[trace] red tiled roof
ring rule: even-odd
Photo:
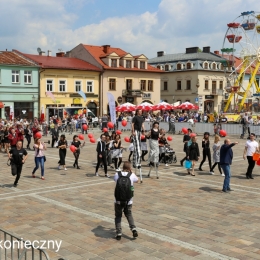
[[[162,71],[156,68],[151,66],[152,65],[147,64],[147,69],[139,69],[135,67],[133,68],[125,68],[121,66],[117,67],[110,67],[103,62],[101,58],[103,58],[112,53],[113,52],[114,52],[119,56],[121,57],[126,55],[129,53],[119,48],[109,47],[109,53],[105,53],[103,50],[104,47],[102,46],[84,45],[83,43],[84,48],[94,57],[99,64],[103,66],[104,69],[117,70],[131,71],[150,72],[157,72],[162,73]],[[137,57],[141,56],[139,55],[140,56],[135,56]]]
[[[27,58],[35,62],[40,66],[43,68],[48,68],[69,69],[78,70],[95,71],[101,71],[101,69],[89,63],[79,59],[75,58],[63,57],[45,56],[29,54],[21,53],[23,55]]]
[[[15,65],[32,66],[36,66],[36,64],[34,62],[30,61],[24,57],[23,57],[17,53],[12,51],[0,51],[0,64]]]

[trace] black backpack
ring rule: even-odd
[[[116,201],[125,202],[129,202],[133,196],[133,194],[130,177],[132,173],[130,172],[125,176],[123,176],[121,172],[117,172],[119,177],[116,184],[115,191],[114,196],[115,194]]]

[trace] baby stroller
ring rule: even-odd
[[[171,146],[166,146],[165,148],[165,152],[166,164],[170,164],[175,163],[177,162],[177,158],[175,152],[176,151],[172,151],[174,150],[169,147]]]

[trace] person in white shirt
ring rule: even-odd
[[[250,134],[250,139],[246,142],[244,151],[243,158],[248,160],[248,166],[246,174],[246,178],[249,179],[254,179],[252,175],[253,170],[255,166],[255,162],[253,159],[253,154],[257,152],[259,152],[259,146],[257,142],[255,140],[255,134],[253,133]]]
[[[126,201],[117,201],[116,198],[115,198],[115,208],[114,206],[115,212],[115,219],[116,235],[116,239],[120,241],[122,234],[121,221],[122,215],[122,210],[124,213],[125,217],[126,217],[129,224],[129,226],[133,234],[133,236],[135,239],[138,235],[134,221],[132,214],[132,210],[133,196],[129,201],[125,202]],[[117,183],[118,179],[121,178],[119,175],[126,176],[129,174],[132,174],[129,176],[131,183],[131,190],[133,190],[134,183],[138,183],[138,178],[135,174],[131,172],[131,163],[129,162],[124,162],[123,168],[123,172],[116,172],[114,177],[114,181]],[[116,188],[115,190],[115,197],[116,197]]]

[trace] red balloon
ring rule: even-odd
[[[116,133],[117,135],[121,135],[123,133],[119,130],[117,130]]]
[[[129,137],[125,137],[124,139],[126,142],[130,142],[130,138]]]
[[[95,143],[96,142],[94,138],[90,138],[90,142],[93,143]]]
[[[89,133],[88,135],[88,139],[89,137],[90,139],[94,137],[93,134]]]
[[[73,145],[72,146],[71,144],[70,149],[73,153],[76,151],[76,147]]]
[[[185,134],[189,133],[188,132],[187,128],[182,128],[182,132]]]
[[[88,127],[85,123],[82,128],[84,128],[82,129],[86,131],[88,128]]]
[[[141,138],[142,140],[145,139],[145,135],[141,135]]]
[[[191,137],[196,137],[196,134],[195,133],[191,133],[190,136]]]
[[[107,128],[103,128],[103,132],[108,132],[108,129]]]
[[[34,138],[36,138],[40,139],[42,136],[42,134],[40,132],[36,132],[38,133],[35,133]]]
[[[125,120],[122,121],[122,126],[126,127],[125,126],[127,125],[127,121]]]
[[[109,128],[113,128],[114,126],[115,125],[111,122],[107,122],[109,123],[107,124]]]
[[[84,138],[83,134],[79,134],[78,137],[80,140],[84,140]]]
[[[227,134],[225,130],[220,130],[219,133],[221,136],[225,137]]]
[[[260,165],[260,158],[256,163],[259,167]]]
[[[172,137],[170,136],[168,136],[167,139],[168,141],[172,141]]]

